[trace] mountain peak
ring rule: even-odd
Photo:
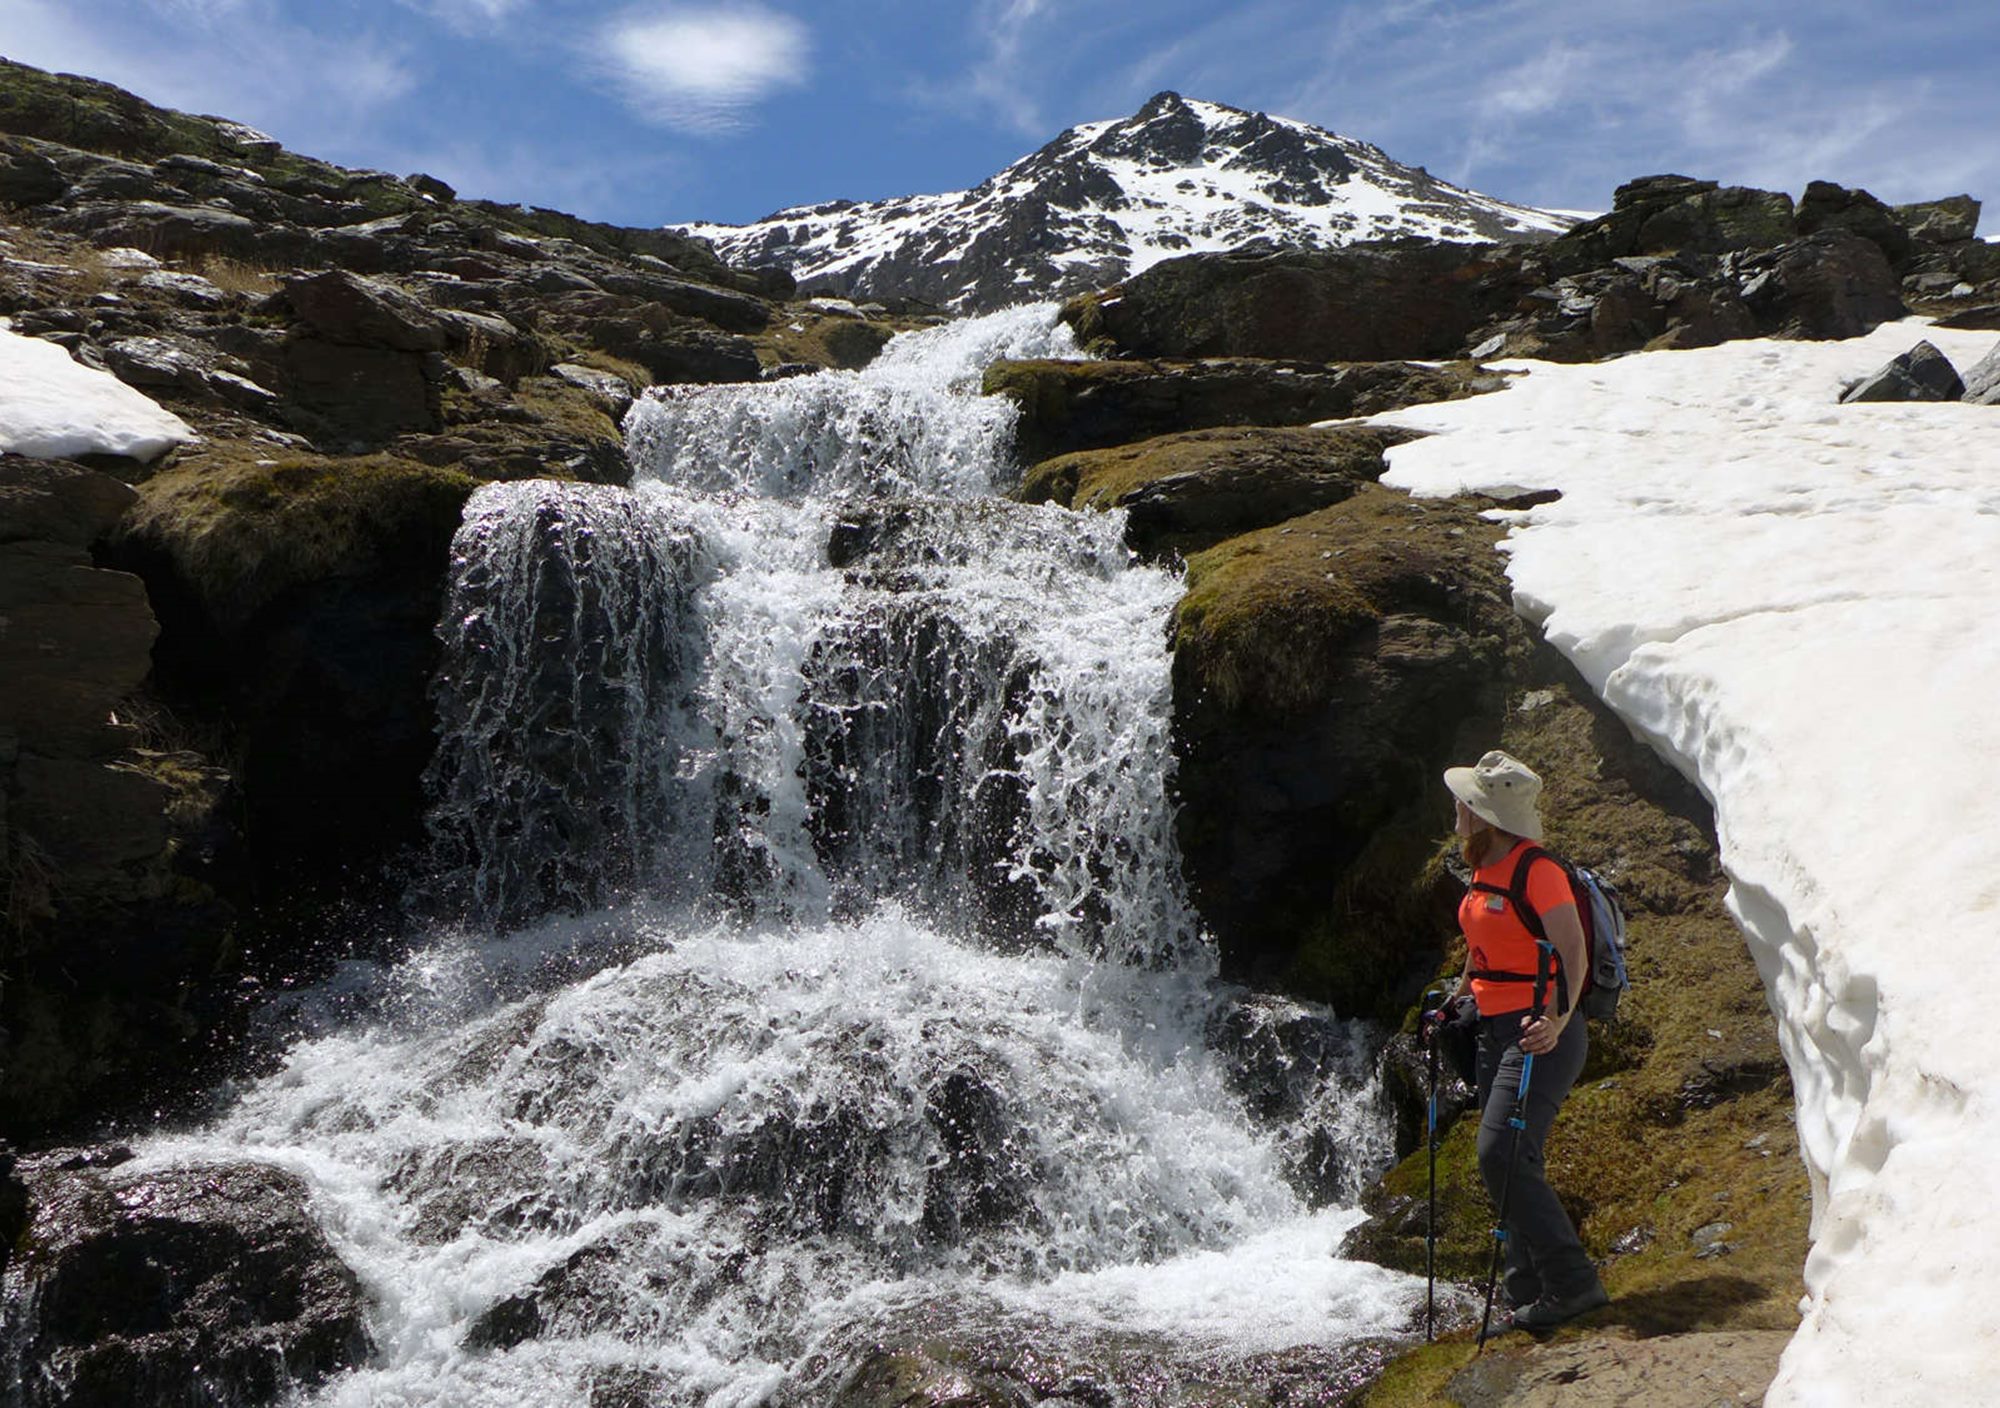
[[[1176,254],[1233,248],[1256,241],[1319,247],[1398,236],[1456,239],[1547,239],[1570,221],[1450,185],[1391,158],[1374,146],[1291,119],[1200,100],[1164,89],[1129,116],[1074,126],[971,190],[861,203],[841,201],[789,208],[750,225],[689,224],[676,228],[710,239],[730,262],[775,264],[790,271],[804,289],[860,298],[911,298],[964,311],[979,311],[1106,286]]]

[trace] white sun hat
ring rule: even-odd
[[[1506,832],[1532,840],[1540,840],[1543,828],[1536,804],[1543,784],[1541,778],[1519,760],[1497,749],[1484,754],[1473,767],[1456,767],[1445,770],[1444,781],[1452,793],[1478,816]]]

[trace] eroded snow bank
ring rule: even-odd
[[[109,374],[76,363],[61,346],[0,328],[0,450],[38,458],[64,458],[90,454],[111,454],[149,462],[174,446],[197,438],[185,422]]]
[[[1517,515],[1505,546],[1517,604],[1623,716],[1713,799],[1731,903],[1766,982],[1797,1091],[1801,1142],[1816,1194],[1804,1317],[1766,1402],[1806,1405],[1987,1402],[2000,1345],[2000,1020],[2000,612],[2000,409],[1959,404],[1835,405],[1839,388],[1926,336],[1965,368],[1995,345],[1995,334],[1938,332],[1906,322],[1845,343],[1746,342],[1575,367],[1523,362],[1530,374],[1504,393],[1397,413],[1382,420],[1444,433],[1394,449],[1387,483],[1422,494],[1556,487],[1563,499]]]

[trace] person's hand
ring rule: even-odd
[[[1545,1016],[1533,1018],[1523,1023],[1519,1039],[1520,1048],[1528,1054],[1541,1055],[1553,1050],[1567,1021]]]

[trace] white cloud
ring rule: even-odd
[[[642,118],[693,131],[725,131],[741,125],[744,110],[779,89],[802,82],[810,62],[810,40],[805,26],[794,18],[757,7],[736,6],[728,9],[677,7],[665,11],[631,12],[603,27],[596,41],[630,108]]]

